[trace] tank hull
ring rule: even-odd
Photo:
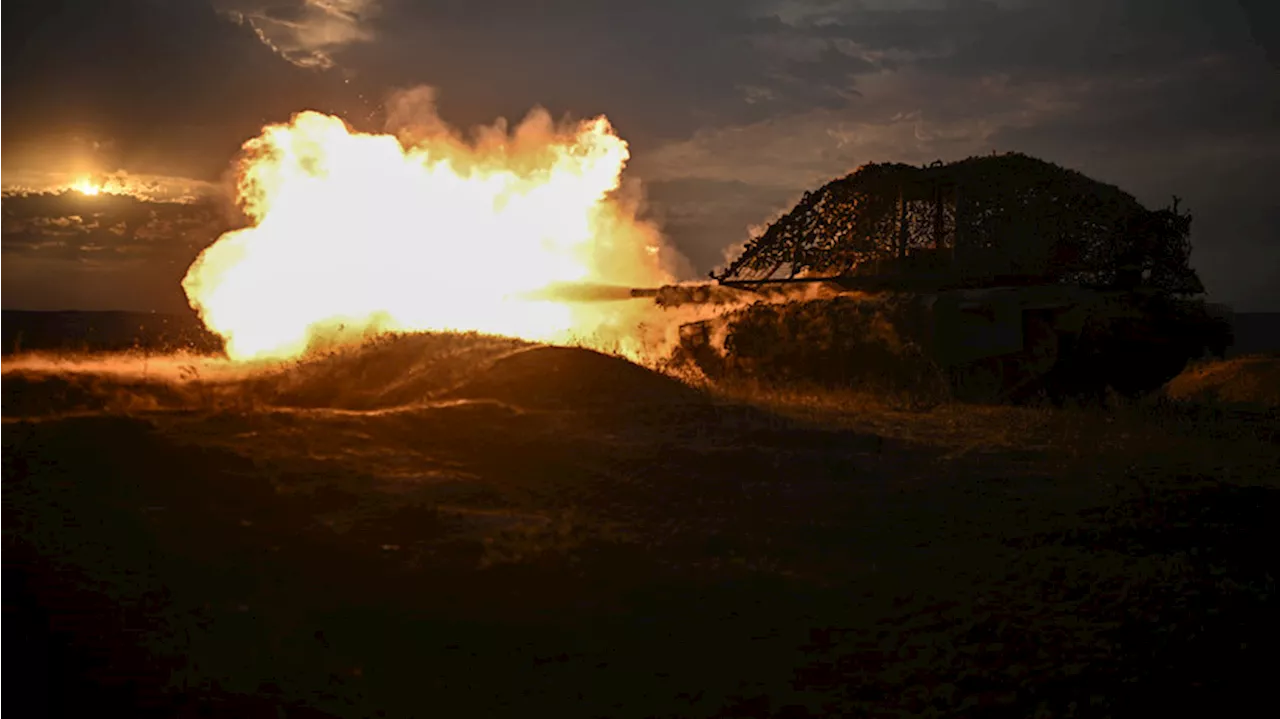
[[[714,380],[749,379],[843,385],[944,388],[959,400],[983,402],[1020,402],[1034,397],[1096,399],[1110,389],[1127,396],[1139,396],[1157,389],[1182,371],[1190,360],[1229,345],[1229,328],[1197,302],[1174,300],[1157,293],[1101,291],[1073,285],[1031,285],[921,292],[840,290],[820,299],[756,302],[683,327],[677,354]]]

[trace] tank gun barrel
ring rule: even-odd
[[[648,299],[660,306],[675,306],[685,304],[725,304],[741,301],[742,291],[710,283],[665,285],[660,287],[636,287],[584,282],[562,282],[519,294],[519,299],[566,302],[612,302],[639,299]]]
[[[607,302],[628,300],[647,295],[635,295],[636,290],[625,286],[585,282],[560,282],[550,284],[541,288],[521,293],[518,297],[525,300],[568,302]]]

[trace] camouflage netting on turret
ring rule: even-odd
[[[1204,289],[1189,262],[1191,217],[1172,207],[1152,212],[1117,187],[1092,180],[1081,173],[1017,153],[918,167],[901,164],[869,164],[804,196],[796,206],[748,243],[740,257],[714,277],[722,281],[756,281],[823,277],[884,276],[908,271],[933,271],[970,284],[991,284],[1012,278],[1035,282],[1067,282],[1107,288],[1149,287],[1177,294],[1199,294]]]

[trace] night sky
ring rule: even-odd
[[[186,305],[178,283],[193,257],[234,221],[223,187],[237,148],[266,122],[286,121],[293,111],[315,109],[340,114],[361,130],[383,129],[382,102],[396,89],[425,84],[437,88],[442,117],[463,128],[504,116],[516,121],[537,104],[561,118],[607,114],[633,151],[627,177],[645,186],[651,215],[701,276],[756,225],[790,207],[802,193],[870,161],[925,163],[999,151],[1022,151],[1120,186],[1154,209],[1178,195],[1193,215],[1193,261],[1213,298],[1243,311],[1280,310],[1280,7],[1274,0],[749,0],[440,0],[11,0],[3,7],[3,304],[4,308],[177,310]],[[85,175],[127,177],[136,192],[128,197],[48,193]]]

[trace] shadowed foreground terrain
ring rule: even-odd
[[[940,406],[922,408],[851,394],[740,388],[707,393],[602,354],[478,337],[413,335],[270,372],[238,373],[203,361],[110,360],[88,369],[6,360],[3,387],[4,570],[6,707],[26,714],[170,716],[1035,716],[1234,715],[1269,698],[1276,630],[1280,495],[1280,421],[1274,409],[1160,402],[1102,410]]]

